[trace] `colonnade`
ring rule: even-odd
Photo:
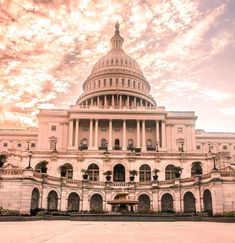
[[[83,108],[87,108],[95,106],[100,107],[107,108],[111,107],[116,108],[125,108],[123,107],[130,108],[135,108],[139,107],[143,108],[147,108],[152,107],[150,108],[156,107],[148,101],[144,99],[138,97],[126,95],[112,94],[114,95],[105,95],[101,96],[93,97],[84,101],[80,103],[80,107]]]
[[[98,143],[101,138],[99,135],[99,122],[102,119],[89,119],[89,133],[86,139],[88,139],[88,148],[91,149],[97,150],[99,145]],[[83,137],[79,136],[80,124],[81,119],[73,119],[69,121],[69,148],[77,148],[80,146],[80,142]],[[155,120],[155,134],[154,138],[156,139],[153,143],[157,142],[160,149],[165,150],[166,146],[166,128],[165,121],[161,120]],[[141,148],[142,150],[146,150],[146,120],[140,119],[142,120],[136,120],[136,139],[135,143],[137,148]],[[133,120],[127,120],[123,119],[122,122],[122,144],[120,144],[122,150],[126,150],[128,145],[127,142],[127,122]],[[108,123],[108,150],[112,150],[114,142],[113,139],[113,120],[109,118]],[[94,132],[92,131],[94,127]]]

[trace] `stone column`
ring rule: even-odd
[[[69,120],[69,147],[72,147],[73,145],[73,120]]]
[[[137,99],[138,98],[134,97],[134,105],[135,109],[137,105]]]
[[[107,96],[105,94],[104,99],[104,107],[107,108]]]
[[[122,108],[122,95],[120,95],[119,100],[119,108]]]
[[[92,142],[93,134],[93,119],[90,119],[90,123],[89,138],[89,149],[91,149],[93,145],[93,140]]]
[[[165,125],[166,127],[165,121],[162,121],[161,126],[162,124],[162,149],[165,150],[166,148],[166,130]]]
[[[100,104],[100,97],[98,95],[97,100],[97,105],[99,108]]]
[[[112,150],[112,121],[110,118],[109,123],[109,134],[108,149],[111,150]]]
[[[75,147],[78,148],[78,139],[79,125],[79,119],[76,119],[76,123],[75,134]]]
[[[129,108],[129,102],[130,104],[129,100],[129,96],[127,96],[126,105],[127,108]]]
[[[112,107],[114,108],[115,107],[114,96],[113,94],[112,96]]]
[[[95,140],[94,149],[98,150],[96,149],[98,149],[98,121],[100,120],[96,119],[95,122]]]
[[[156,142],[158,142],[158,145],[160,143],[159,138],[159,122],[160,121],[156,120]]]
[[[140,120],[137,120],[137,148],[140,148]]]
[[[142,150],[146,150],[146,145],[145,130],[145,120],[142,120]]]
[[[126,120],[123,120],[123,141],[122,150],[126,150],[127,149],[126,146]]]

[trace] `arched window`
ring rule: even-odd
[[[199,175],[203,174],[202,165],[201,167],[201,162],[199,161],[197,161],[192,164],[191,173],[191,177],[196,176],[194,175]]]
[[[71,164],[67,163],[63,165],[60,167],[60,176],[63,177],[67,177],[65,178],[72,179],[73,177],[73,168]]]
[[[116,182],[124,182],[125,180],[125,167],[123,165],[119,164],[117,164],[114,168],[113,176],[113,180]]]
[[[98,80],[98,88],[100,88],[100,82],[102,81]]]
[[[128,142],[128,150],[130,150],[134,148],[134,143],[133,139],[129,139]]]
[[[44,160],[40,162],[35,166],[35,171],[39,173],[47,173],[47,168],[48,170],[47,166],[48,162],[45,160]]]
[[[88,166],[88,170],[89,180],[92,181],[99,181],[99,169],[98,165],[94,164],[92,164]]]
[[[165,180],[170,180],[175,178],[175,172],[176,174],[175,166],[173,165],[168,165],[165,169]]]
[[[151,181],[151,169],[149,165],[145,164],[141,166],[139,170],[139,181],[142,182]]]
[[[107,141],[105,138],[102,138],[101,141],[101,148],[103,149],[107,148],[107,144],[108,146]]]

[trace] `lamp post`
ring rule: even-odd
[[[32,169],[31,165],[32,151],[29,151],[28,154],[29,158],[28,165],[26,168],[27,169]]]
[[[213,160],[213,170],[216,170],[214,171],[218,170],[216,167],[216,155],[215,152],[212,156]]]
[[[158,148],[159,144],[157,140],[156,143],[156,152],[159,152],[159,146]]]

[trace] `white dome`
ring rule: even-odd
[[[91,72],[91,76],[95,75],[101,72],[106,71],[109,69],[121,69],[138,75],[143,76],[142,72],[139,66],[136,61],[125,53],[122,48],[122,45],[124,41],[119,32],[119,23],[117,22],[115,26],[116,28],[115,34],[111,39],[112,48],[107,55],[104,56],[99,59],[94,66]]]

